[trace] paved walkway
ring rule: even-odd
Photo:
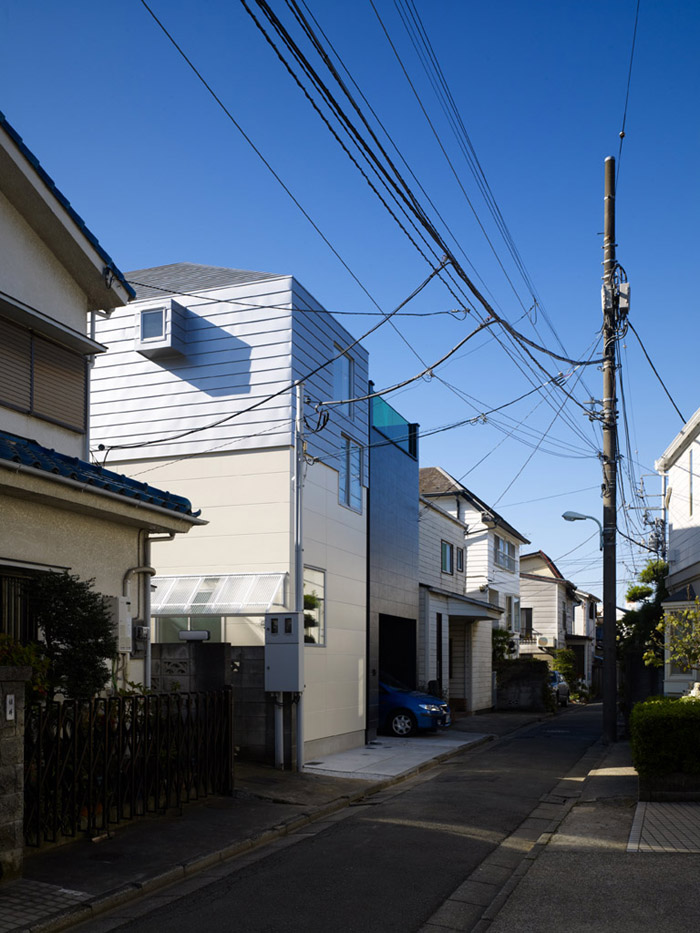
[[[350,813],[349,805],[373,793],[388,792],[400,781],[425,779],[421,772],[460,751],[534,725],[539,717],[527,714],[494,714],[458,720],[450,732],[407,739],[382,738],[361,749],[328,756],[308,764],[305,773],[295,774],[248,764],[238,764],[233,798],[211,798],[185,808],[182,814],[123,825],[98,842],[83,840],[32,855],[26,861],[24,879],[0,885],[0,933],[48,933],[91,919],[90,929],[109,930],[140,910],[139,901],[147,894],[166,903],[233,870],[231,857],[244,864]],[[595,744],[509,838],[499,845],[424,927],[425,933],[445,933],[450,930],[505,933],[547,930],[555,919],[572,933],[596,927],[597,931],[696,930],[688,919],[695,916],[694,898],[700,864],[700,804],[638,804],[636,778],[625,743],[607,750]],[[637,902],[653,890],[665,897],[673,899],[673,921],[662,923],[657,911],[644,921]],[[658,865],[658,858],[675,860],[672,878]],[[117,917],[99,917],[121,904]],[[576,708],[560,715],[577,715]]]

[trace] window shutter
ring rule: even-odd
[[[5,320],[0,320],[0,403],[28,412],[31,405],[31,337],[28,331]]]
[[[80,431],[85,430],[86,404],[86,362],[83,356],[35,335],[34,342],[34,390],[33,409],[35,414],[66,425]]]

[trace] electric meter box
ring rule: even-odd
[[[276,613],[267,613],[265,617],[265,692],[303,692],[303,652],[304,648],[303,635],[302,613],[284,611]]]

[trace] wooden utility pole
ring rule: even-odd
[[[616,286],[615,194],[615,159],[609,156],[605,161],[603,300],[603,465],[603,727],[603,741],[609,744],[617,741],[617,677],[616,654],[616,586],[617,430],[616,367],[615,357],[619,299]]]

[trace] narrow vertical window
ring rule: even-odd
[[[358,512],[362,512],[362,448],[358,443],[347,437],[342,436],[343,447],[341,453],[341,459],[339,471],[339,503]]]
[[[340,353],[334,363],[334,369],[333,374],[334,384],[333,389],[334,399],[339,400],[351,399],[354,395],[354,362],[351,356],[342,352],[336,347],[336,353]],[[347,417],[352,418],[352,404],[348,404],[337,406],[337,410]]]
[[[452,544],[443,540],[441,543],[441,569],[443,573],[453,574],[454,570],[454,548]]]

